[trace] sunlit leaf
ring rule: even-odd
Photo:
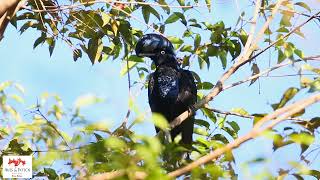
[[[153,113],[152,116],[152,120],[156,127],[157,127],[163,130],[167,130],[169,127],[168,121],[166,120],[164,116],[158,113]]]
[[[272,103],[272,107],[274,110],[284,107],[287,103],[289,101],[299,92],[299,89],[294,87],[290,87],[292,88],[287,89],[283,95],[279,103],[273,104]]]
[[[92,94],[88,94],[81,96],[77,98],[74,104],[75,107],[78,108],[86,107],[97,103],[103,102],[103,99],[102,98],[98,98],[98,97]]]
[[[311,11],[311,9],[306,3],[302,2],[298,2],[294,4],[298,6],[299,6],[309,11],[310,13]]]

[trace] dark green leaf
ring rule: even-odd
[[[164,23],[167,24],[173,23],[180,19],[180,17],[175,13],[174,13],[168,17]]]
[[[44,168],[44,173],[46,174],[49,179],[57,179],[58,177],[58,176],[55,170],[51,168]]]
[[[205,128],[209,129],[210,125],[207,121],[200,119],[195,119],[195,124],[198,124],[196,125],[207,127]]]
[[[254,115],[254,124],[255,124],[263,118],[263,117],[267,115],[268,114],[252,114],[253,117]]]
[[[201,82],[203,83],[198,83],[197,85],[197,89],[201,89],[208,90],[212,89],[214,85],[212,83],[208,82]]]
[[[284,59],[285,61],[286,57],[282,50],[279,49],[278,52],[278,63],[281,63]]]
[[[46,38],[45,34],[42,34],[39,38],[38,37],[34,43],[33,47],[34,49],[40,44],[45,42],[46,40]]]

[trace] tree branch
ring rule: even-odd
[[[208,4],[199,5],[201,4],[187,5],[183,6],[175,5],[169,5],[156,3],[144,2],[133,1],[129,2],[118,1],[104,0],[98,0],[94,1],[88,1],[77,4],[71,5],[66,5],[58,7],[54,6],[45,6],[51,8],[46,10],[34,9],[27,9],[34,12],[54,12],[66,10],[75,8],[77,7],[95,3],[111,3],[127,5],[135,4],[140,5],[149,6],[153,6],[164,7],[186,9],[197,7],[206,7],[207,5]]]
[[[115,170],[117,171],[108,172],[94,175],[89,177],[88,179],[91,180],[99,180],[103,179],[105,180],[114,179],[118,177],[120,177],[126,174],[126,171],[124,170]],[[147,175],[145,172],[139,171],[135,171],[133,175],[135,177],[133,178],[137,180],[141,179],[145,179]],[[80,179],[82,179],[81,177]]]
[[[206,105],[205,108],[211,111],[219,114],[223,114],[228,116],[228,115],[232,116],[236,116],[244,118],[253,119],[254,119],[255,116],[253,115],[249,115],[251,114],[246,115],[234,112],[228,111],[224,111],[213,108],[210,107]],[[293,117],[294,118],[287,118],[287,120],[301,121],[305,121],[305,122],[309,121],[309,119],[305,119]]]
[[[269,45],[258,53],[251,57],[250,56],[258,42],[257,41],[249,48],[247,52],[245,52],[240,56],[238,61],[220,77],[216,84],[209,94],[207,95],[201,100],[194,105],[194,108],[197,110],[203,107],[204,107],[204,105],[213,100],[213,98],[223,91],[223,85],[225,81],[241,67],[245,64],[251,61],[263,53],[267,50],[275,45],[279,41],[288,37],[300,28],[315,18],[320,14],[320,11],[315,14],[299,25],[289,32],[284,36],[283,37],[278,39],[274,42]],[[173,128],[179,125],[186,119],[191,115],[189,111],[185,111],[177,117],[170,123],[170,127]],[[277,5],[275,7],[272,12],[274,12],[272,14],[267,21],[266,24],[269,24],[279,7],[282,2],[283,1],[278,1]],[[268,26],[265,25],[260,31],[258,34],[258,41],[260,38],[261,33],[263,36],[263,33]],[[320,57],[315,57],[318,58]]]
[[[16,13],[24,4],[25,1],[23,0],[1,0],[0,3],[0,42],[3,38],[3,35],[8,24],[11,19]]]
[[[258,42],[252,43],[253,35],[252,31],[249,35],[248,39],[245,46],[244,51],[240,56],[238,61],[223,74],[209,94],[205,96],[202,100],[195,104],[194,107],[196,110],[199,109],[209,102],[223,90],[223,83],[242,66],[248,62],[252,61],[255,58],[249,58],[252,53],[255,47]],[[192,115],[189,111],[185,111],[177,117],[170,123],[170,127],[173,128],[180,124],[191,115]],[[284,0],[279,0],[273,10],[271,15],[268,19],[266,23],[268,25],[274,17],[280,6],[283,1]],[[252,26],[251,30],[254,31],[256,24],[255,20],[258,18],[254,18],[252,24],[253,28]],[[262,31],[264,32],[265,30],[265,26],[260,30],[259,34],[259,36]],[[256,8],[254,9],[260,8],[260,3],[256,3]],[[255,11],[255,13],[257,13],[253,16],[256,17],[259,12]],[[257,1],[260,2],[259,0]]]
[[[306,107],[319,101],[320,101],[320,94],[316,94],[314,95],[290,105],[286,106],[275,111],[271,113],[263,118],[257,123],[249,133],[236,139],[232,142],[221,148],[219,148],[208,154],[189,164],[168,174],[169,177],[175,177],[180,176],[188,172],[197,167],[215,159],[227,152],[238,147],[243,143],[260,135],[267,130],[272,128],[279,123],[285,120],[294,114],[300,111]],[[269,124],[263,127],[264,124],[272,119],[276,119]]]

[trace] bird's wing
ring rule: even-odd
[[[152,73],[149,75],[148,88],[148,94],[149,104],[152,111],[154,111],[154,101],[151,99],[153,98],[155,94],[154,89],[155,83],[154,78],[155,80],[154,75],[155,77],[154,73]]]
[[[180,101],[187,106],[193,105],[196,102],[197,98],[197,89],[195,81],[191,71],[181,69],[180,72],[180,81],[181,87],[178,99]]]

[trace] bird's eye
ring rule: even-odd
[[[165,51],[163,51],[159,52],[163,55],[165,54]]]

